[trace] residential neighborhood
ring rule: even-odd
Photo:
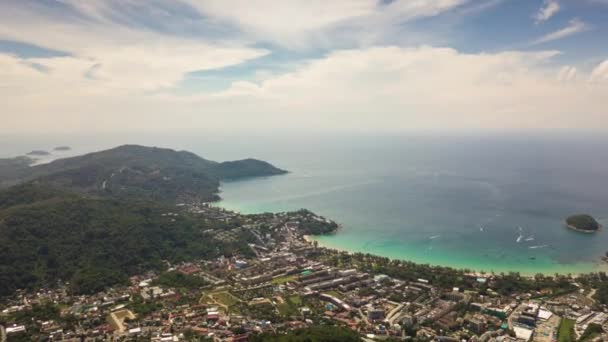
[[[310,229],[305,223],[316,222],[336,228],[336,223],[307,211],[247,216],[205,204],[193,205],[179,205],[175,212],[166,216],[178,215],[180,209],[225,222],[238,218],[244,223],[241,227],[213,232],[215,240],[238,239],[239,231],[249,231],[256,237],[249,255],[222,256],[213,260],[202,260],[168,264],[163,272],[148,272],[132,276],[127,284],[89,295],[72,295],[66,283],[32,292],[20,291],[3,303],[0,320],[3,324],[3,336],[9,340],[88,341],[115,340],[187,341],[198,340],[221,341],[248,341],[251,337],[262,333],[279,334],[311,326],[342,326],[357,332],[363,340],[468,341],[557,341],[560,334],[572,334],[577,337],[592,334],[589,340],[608,340],[608,317],[605,305],[600,305],[593,299],[594,289],[583,287],[574,277],[568,280],[571,289],[560,294],[550,287],[533,292],[515,292],[508,295],[501,294],[492,287],[504,276],[471,272],[461,274],[466,287],[446,287],[429,279],[394,276],[366,266],[372,256],[355,255],[319,247],[316,241],[303,233]]]

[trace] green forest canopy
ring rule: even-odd
[[[572,227],[576,229],[587,231],[597,231],[600,227],[599,223],[591,216],[587,214],[580,214],[576,215],[569,216],[566,220],[567,225]]]
[[[126,282],[129,276],[145,270],[163,268],[162,260],[179,261],[213,257],[248,249],[245,240],[232,243],[210,242],[211,236],[201,233],[214,223],[185,213],[170,217],[161,215],[176,209],[155,202],[99,199],[68,193],[37,184],[23,184],[0,193],[0,296],[9,295],[17,289],[57,284],[59,280],[70,282],[72,290],[77,293],[92,293],[114,284]]]

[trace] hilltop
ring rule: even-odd
[[[170,203],[218,200],[219,181],[223,180],[284,174],[286,172],[266,162],[254,159],[247,159],[220,163],[202,158],[191,152],[135,145],[124,145],[115,148],[74,157],[56,160],[46,164],[30,166],[31,162],[25,158],[5,159],[0,164],[0,184],[11,185],[25,182],[34,181],[85,194],[113,198],[140,199],[142,198]]]

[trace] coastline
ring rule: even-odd
[[[404,254],[401,247],[397,252],[393,250],[381,252],[367,245],[348,248],[349,242],[338,233],[345,228],[341,224],[339,229],[332,234],[320,235],[301,235],[302,239],[311,244],[316,242],[319,247],[351,253],[365,253],[388,258],[416,263],[462,270],[469,270],[473,273],[482,274],[496,274],[514,272],[526,277],[533,277],[538,273],[550,276],[555,274],[568,275],[579,275],[600,272],[608,272],[608,264],[599,257],[593,261],[574,263],[558,263],[547,257],[544,264],[525,265],[527,258],[520,263],[514,262],[510,265],[506,264],[493,264],[486,259],[457,261],[449,256],[443,256],[445,260],[425,260],[422,252],[423,261],[413,256]],[[237,212],[254,214],[259,212],[278,211],[267,207],[262,210],[257,206],[243,207],[222,199],[218,202],[214,202],[213,205]],[[327,238],[334,242],[340,239],[340,243],[328,243]]]
[[[476,267],[464,267],[446,264],[438,263],[421,262],[401,257],[396,257],[380,253],[376,253],[372,251],[364,251],[346,248],[329,244],[323,241],[324,235],[303,235],[302,238],[309,243],[316,242],[319,247],[352,254],[355,253],[361,253],[379,256],[386,257],[392,260],[398,260],[410,262],[418,264],[423,264],[460,270],[468,269],[472,273],[482,275],[498,274],[502,273],[517,272],[523,277],[532,278],[538,273],[548,276],[552,276],[555,274],[576,276],[599,272],[604,272],[608,271],[608,263],[600,260],[584,263],[568,264],[568,269],[564,269],[560,271],[553,269],[536,269],[532,270],[518,269],[487,269]]]
[[[602,225],[598,225],[598,229],[593,231],[581,229],[571,225],[565,223],[566,227],[569,229],[579,232],[587,234],[593,234],[603,230],[603,226]]]

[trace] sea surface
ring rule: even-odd
[[[563,226],[564,217],[578,213],[589,213],[608,227],[608,139],[597,136],[536,135],[532,134],[502,135],[471,134],[466,136],[357,136],[239,137],[132,135],[93,140],[75,137],[24,139],[0,139],[0,157],[25,153],[32,149],[49,149],[57,145],[70,145],[75,149],[49,158],[82,153],[127,143],[136,143],[190,150],[206,158],[220,161],[251,157],[263,159],[291,172],[287,175],[222,183],[221,206],[246,213],[286,211],[307,208],[339,222],[343,227],[335,234],[316,238],[321,245],[344,250],[370,253],[422,263],[496,272],[516,271],[526,274],[580,273],[607,269],[600,259],[608,250],[608,231],[586,234],[569,230]]]
[[[577,213],[590,213],[604,225],[608,225],[608,142],[601,139],[584,139],[557,137],[487,137],[427,137],[362,139],[355,141],[311,141],[273,159],[277,165],[291,171],[289,175],[224,183],[222,187],[222,206],[243,212],[282,211],[307,208],[338,221],[343,227],[335,235],[316,237],[321,245],[347,251],[372,253],[393,258],[466,269],[499,272],[515,271],[525,274],[579,273],[606,269],[600,258],[608,251],[608,232],[604,231],[594,234],[579,233],[565,228],[563,222],[566,216]]]

